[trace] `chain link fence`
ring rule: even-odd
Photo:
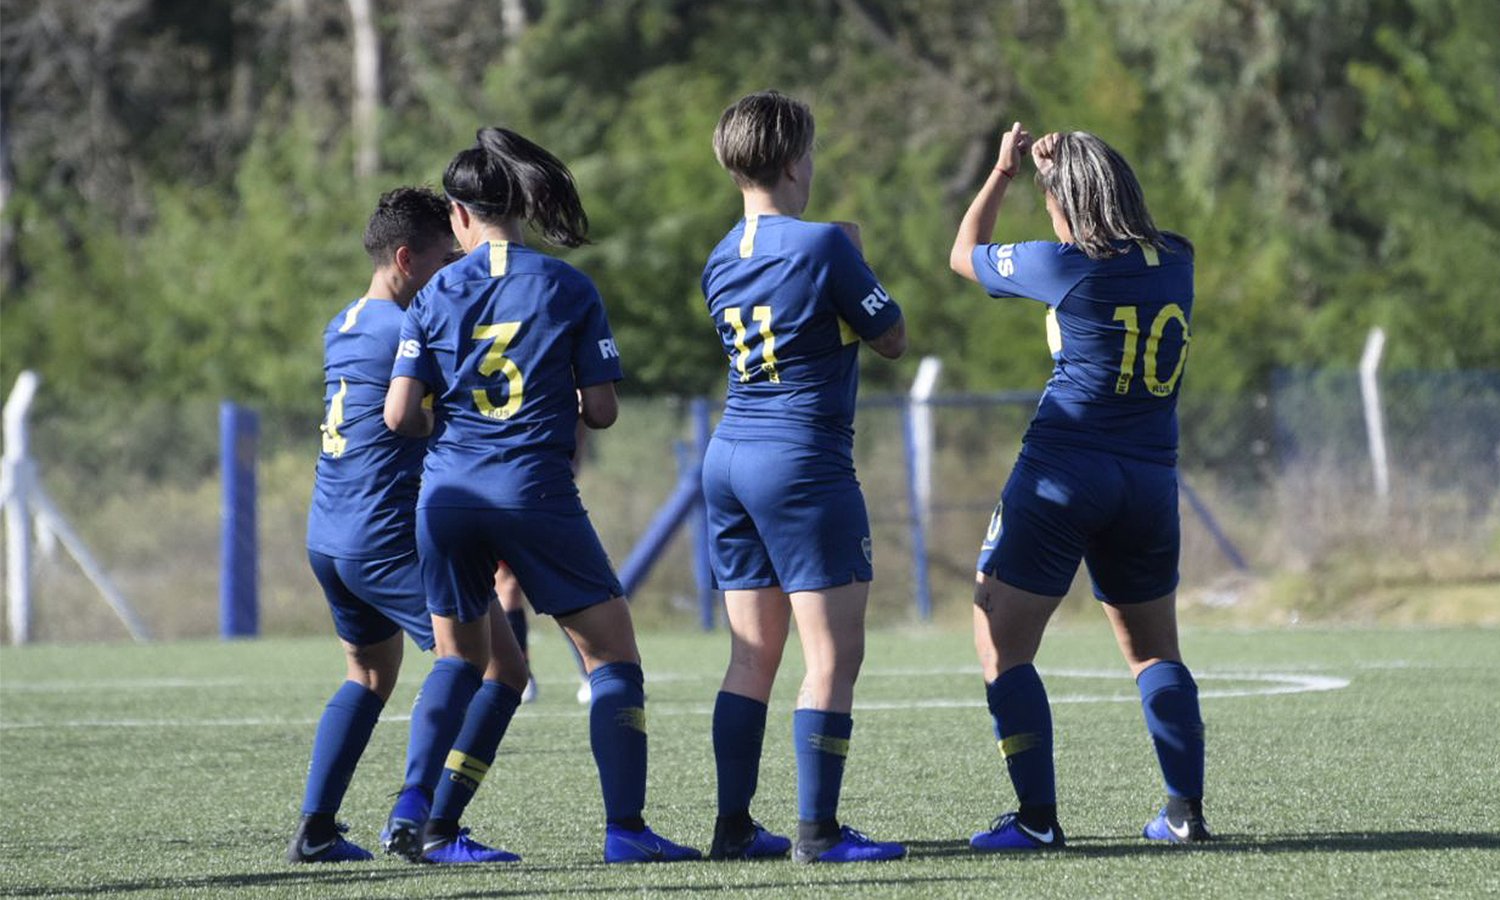
[[[1394,374],[1383,380],[1391,470],[1390,496],[1376,497],[1357,379],[1352,372],[1282,372],[1263,395],[1224,397],[1185,394],[1182,403],[1182,477],[1201,505],[1184,505],[1182,580],[1185,614],[1267,602],[1339,619],[1340,604],[1373,585],[1456,581],[1489,586],[1500,609],[1500,373]],[[33,427],[33,451],[47,490],[157,638],[212,637],[217,630],[219,561],[218,405],[154,405],[79,418],[46,412],[45,394]],[[927,557],[934,617],[941,625],[967,623],[977,549],[1035,404],[1009,400],[933,406],[934,441]],[[315,408],[302,417],[262,418],[259,472],[259,586],[263,634],[327,633],[329,616],[302,549],[321,413]],[[611,557],[620,564],[679,477],[676,445],[692,432],[686,400],[626,398],[616,427],[590,437],[580,478],[581,493]],[[871,515],[876,572],[870,618],[885,625],[916,620],[909,496],[901,408],[889,398],[867,397],[857,418],[856,465]],[[121,640],[127,634],[67,554],[57,548],[34,563],[34,640]],[[697,593],[688,538],[679,533],[632,601],[642,628],[692,628],[697,620]],[[1087,576],[1079,574],[1064,611],[1088,607]],[[1277,598],[1276,585],[1299,596]]]

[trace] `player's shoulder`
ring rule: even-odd
[[[996,272],[1005,278],[1021,278],[1044,275],[1050,276],[1084,270],[1093,266],[1094,262],[1074,244],[1051,241],[1018,241],[1018,242],[990,244],[982,247],[984,257]]]
[[[529,285],[525,288],[541,298],[551,298],[565,308],[598,295],[597,287],[587,274],[567,261],[538,250],[513,247],[507,275],[528,276]]]
[[[783,244],[789,255],[801,254],[816,255],[824,255],[843,252],[854,249],[852,242],[840,226],[830,222],[807,221],[791,218],[786,220],[784,225],[785,233]]]
[[[330,339],[340,335],[368,333],[392,326],[399,330],[404,311],[400,306],[388,300],[360,297],[350,302],[331,318],[324,329],[325,339]]]

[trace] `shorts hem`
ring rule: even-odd
[[[1180,583],[1180,579],[1175,579],[1172,583],[1163,589],[1149,592],[1134,592],[1121,596],[1104,596],[1097,588],[1092,591],[1095,600],[1112,606],[1133,605],[1153,601],[1166,596],[1175,591]]]
[[[976,572],[987,576],[1014,588],[1043,596],[1065,596],[1072,582],[1057,590],[1052,586],[1039,584],[1034,582],[1025,583],[1021,580],[1003,576],[995,570],[976,567]]]
[[[731,582],[715,579],[713,587],[720,591],[743,590],[754,590],[781,586],[775,578],[763,578],[742,579]]]
[[[857,583],[870,583],[873,579],[873,574],[861,578],[859,573],[855,573],[849,577],[838,579],[827,579],[806,583],[784,584],[782,588],[787,594],[806,592],[824,591],[838,588]]]

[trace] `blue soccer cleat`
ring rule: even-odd
[[[423,850],[423,832],[430,812],[431,800],[425,791],[416,787],[405,787],[398,795],[387,822],[380,836],[382,845],[387,853],[400,856],[412,862],[421,862]]]
[[[522,857],[503,849],[488,847],[469,837],[470,830],[466,827],[460,829],[455,836],[428,840],[424,843],[421,858],[423,862],[441,865],[455,865],[481,863],[518,862]]]
[[[792,841],[787,837],[771,833],[755,820],[750,820],[748,828],[736,830],[717,824],[709,858],[715,860],[748,860],[784,858],[792,849]]]
[[[1021,823],[1016,812],[1009,812],[997,818],[989,830],[971,835],[970,848],[980,852],[1020,851],[1050,849],[1066,846],[1065,836],[1056,821],[1044,830],[1033,829]]]
[[[1163,808],[1154,819],[1145,826],[1142,833],[1144,837],[1150,840],[1178,843],[1198,843],[1214,839],[1201,816],[1188,816],[1175,822],[1168,814],[1167,809]]]
[[[691,847],[676,844],[657,835],[647,826],[638,831],[632,831],[616,824],[608,824],[606,830],[603,860],[607,863],[635,863],[687,861],[701,859],[701,852]]]
[[[348,831],[349,825],[342,823],[335,823],[335,833],[331,838],[319,841],[310,840],[306,834],[308,818],[304,817],[303,821],[288,847],[287,860],[291,863],[333,863],[367,861],[373,859],[372,853],[344,838],[342,834]]]
[[[797,840],[792,858],[799,863],[840,863],[897,860],[906,857],[906,848],[901,843],[876,841],[848,826],[842,826],[837,837],[824,840]]]

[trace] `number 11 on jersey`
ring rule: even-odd
[[[760,369],[773,384],[781,381],[776,367],[775,344],[776,340],[771,326],[772,308],[767,305],[752,306],[751,316],[753,322],[758,323],[762,361]],[[734,329],[734,343],[736,350],[735,363],[741,383],[749,382],[751,378],[748,363],[750,351],[746,343],[747,332],[740,309],[731,307],[724,311],[725,321]]]

